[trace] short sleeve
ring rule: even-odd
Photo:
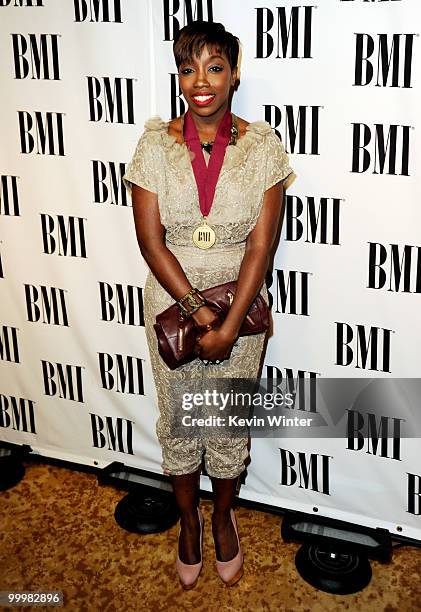
[[[284,189],[286,189],[293,183],[296,178],[296,175],[290,165],[289,157],[285,150],[284,146],[282,142],[275,133],[271,130],[266,139],[266,156],[265,191],[277,183],[282,180],[283,182]]]
[[[157,193],[156,166],[154,151],[154,144],[150,142],[147,136],[147,132],[144,132],[138,142],[132,158],[126,168],[125,174],[122,178],[124,185],[131,198],[132,192],[132,183],[152,192]]]

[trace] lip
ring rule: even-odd
[[[211,94],[207,92],[203,92],[205,93],[198,93],[191,96],[191,97],[193,101],[197,106],[202,106],[200,107],[206,106],[212,103],[215,98],[215,94]],[[208,100],[202,101],[198,100],[196,96],[211,96]]]

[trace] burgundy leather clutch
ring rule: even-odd
[[[155,317],[157,322],[153,325],[157,335],[159,353],[166,364],[172,370],[197,358],[194,348],[199,331],[194,319],[190,317],[185,319],[181,314],[178,305],[174,304]],[[218,317],[221,322],[225,319],[234,298],[237,285],[235,280],[200,291],[206,299],[207,305]],[[263,297],[259,293],[250,307],[241,327],[239,335],[241,336],[265,332],[269,326],[269,308]]]

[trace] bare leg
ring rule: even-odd
[[[197,509],[199,502],[198,487],[200,479],[201,467],[193,473],[177,476],[171,476],[172,484],[176,500],[181,516],[180,522],[181,530],[179,541],[179,556],[181,561],[188,564],[194,564],[200,562],[200,526]]]
[[[233,506],[236,492],[236,488],[238,477],[231,479],[225,479],[210,477],[214,494],[214,508],[212,516],[212,530],[215,543],[216,557],[218,561],[229,561],[238,553],[238,546],[236,534],[231,519],[230,510]]]

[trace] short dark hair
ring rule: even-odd
[[[214,47],[220,53],[224,52],[228,59],[232,70],[236,67],[238,62],[239,48],[239,39],[229,32],[225,30],[224,24],[205,21],[195,21],[181,28],[174,40],[173,49],[177,70],[183,63],[191,61],[194,56],[200,57],[203,49],[206,45],[209,51]]]

